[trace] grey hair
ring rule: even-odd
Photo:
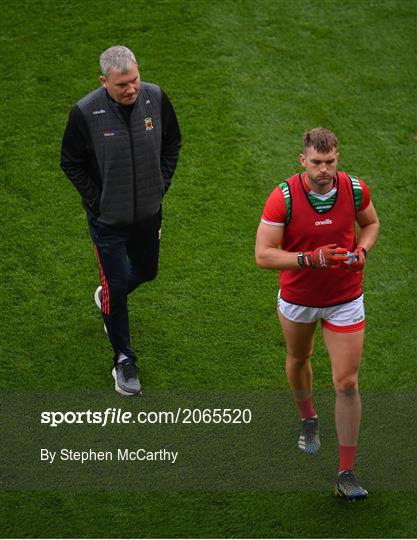
[[[120,45],[116,45],[109,48],[100,55],[100,67],[103,76],[108,77],[110,70],[112,69],[120,73],[126,73],[129,69],[131,62],[137,64],[136,58],[131,50],[124,46]]]

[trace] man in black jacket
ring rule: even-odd
[[[114,367],[112,372],[116,390],[123,395],[137,395],[141,393],[141,386],[137,375],[136,356],[131,346],[128,317],[127,296],[142,283],[154,279],[157,274],[162,213],[162,200],[171,183],[179,156],[181,136],[175,112],[167,96],[158,86],[141,81],[135,55],[125,46],[115,46],[108,49],[100,56],[101,86],[80,100],[71,110],[62,143],[61,167],[80,194],[87,214],[88,225],[98,259],[101,282],[94,295],[96,303],[101,310],[106,331],[114,352]]]

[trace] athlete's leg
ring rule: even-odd
[[[287,347],[286,366],[287,378],[302,421],[300,435],[297,443],[299,450],[312,455],[316,454],[320,450],[319,427],[319,423],[312,399],[312,372],[310,360],[312,355],[314,343],[314,334],[316,326],[316,322],[302,323],[288,320],[279,310],[278,313]]]
[[[336,394],[335,413],[335,420],[340,452],[340,469],[353,469],[354,465],[356,449],[358,441],[361,417],[361,402],[358,387],[358,377],[363,348],[364,336],[364,329],[353,332],[340,332],[329,329],[323,326],[323,338],[331,359],[333,382]]]
[[[314,342],[314,335],[316,326],[316,322],[308,323],[301,323],[290,321],[278,310],[278,314],[287,348],[286,363],[285,365],[287,378],[295,400],[297,404],[310,401],[312,397],[312,370],[310,360],[313,352]],[[302,413],[300,409],[301,416],[307,416]]]
[[[96,219],[89,217],[88,222],[99,265],[102,288],[101,307],[103,318],[113,350],[115,355],[122,353],[130,358],[134,356],[130,341],[127,300],[128,275],[129,271],[126,253],[126,235],[125,228],[116,228],[100,223]]]
[[[128,241],[126,247],[130,268],[128,282],[128,294],[136,289],[140,284],[155,279],[158,269],[160,241],[160,234],[162,219],[162,210],[160,209],[156,215],[143,221],[135,224],[130,227],[130,232]]]

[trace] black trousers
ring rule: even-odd
[[[89,228],[98,260],[102,290],[102,316],[107,329],[109,339],[115,354],[123,353],[129,357],[135,357],[131,344],[129,326],[127,296],[142,283],[153,280],[157,276],[159,253],[161,224],[162,220],[162,208],[158,213],[147,220],[121,227],[112,226],[102,223],[90,215],[87,216]]]

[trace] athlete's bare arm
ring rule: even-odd
[[[293,270],[300,269],[297,258],[298,254],[285,251],[280,248],[284,233],[284,227],[271,225],[261,222],[258,228],[256,240],[255,253],[256,262],[259,267],[272,270]]]
[[[379,232],[379,220],[375,209],[371,201],[366,209],[356,215],[356,220],[359,226],[358,236],[357,241],[357,245],[364,247],[368,251],[373,247],[377,239]]]

